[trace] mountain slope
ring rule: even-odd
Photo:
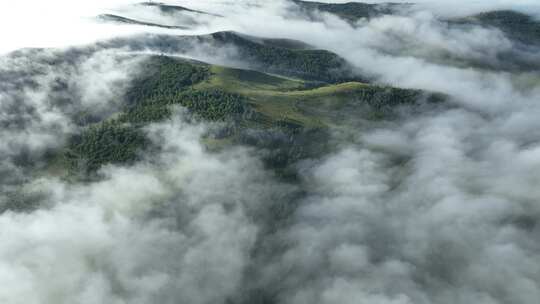
[[[177,106],[185,107],[190,113],[199,119],[222,122],[226,127],[209,141],[214,148],[225,143],[232,143],[252,145],[266,150],[268,155],[263,158],[269,167],[286,175],[291,165],[301,159],[323,153],[330,149],[328,139],[329,127],[361,126],[363,121],[377,121],[391,118],[400,105],[413,105],[423,99],[433,104],[441,101],[444,97],[417,91],[382,87],[356,82],[314,86],[312,82],[278,77],[254,71],[229,68],[162,56],[152,56],[145,60],[142,69],[146,72],[135,78],[125,97],[125,108],[109,119],[86,126],[81,134],[75,135],[55,163],[56,168],[63,167],[82,178],[93,175],[102,165],[110,163],[122,164],[135,161],[141,149],[152,149],[158,147],[149,147],[142,128],[152,122],[158,122],[169,118]]]
[[[96,17],[105,22],[111,22],[123,24],[128,24],[163,28],[170,29],[187,29],[205,23],[200,19],[205,18],[222,17],[222,16],[197,10],[190,9],[186,7],[153,2],[143,2],[130,7],[139,11],[139,16],[143,13],[145,17],[151,17],[151,21],[140,20],[140,17],[133,17],[115,14],[102,14]],[[171,22],[172,19],[176,23],[181,23],[172,25],[160,22],[165,16]],[[129,11],[124,13],[129,14]]]
[[[112,14],[103,14],[98,16],[98,18],[102,20],[102,21],[120,23],[120,24],[124,24],[139,25],[144,26],[157,27],[169,29],[189,29],[189,28],[185,26],[175,25],[167,25],[149,22],[141,21]]]
[[[216,58],[220,61],[225,61],[231,63],[238,63],[241,67],[253,69],[268,73],[327,83],[335,83],[347,81],[357,81],[368,82],[367,77],[358,76],[358,69],[337,54],[324,50],[320,50],[295,40],[281,39],[270,39],[248,36],[229,31],[195,36],[143,35],[138,37],[122,38],[115,39],[100,43],[99,46],[103,48],[126,48],[132,51],[146,51],[150,50],[161,53],[182,54],[195,57]]]
[[[508,10],[502,10],[498,11],[491,11],[482,13],[458,20],[459,22],[473,24],[488,27],[494,27],[502,31],[509,38],[524,44],[533,45],[540,45],[540,22],[536,21],[530,16],[519,12]]]
[[[220,32],[212,34],[208,37],[216,43],[234,45],[239,51],[240,57],[253,62],[261,67],[267,72],[318,81],[329,82],[339,82],[356,79],[353,75],[353,68],[343,59],[337,55],[326,50],[304,49],[292,48],[283,46],[283,40],[277,46],[274,40],[267,40],[257,41],[245,36],[232,32]]]
[[[183,12],[199,14],[212,16],[217,17],[221,17],[221,15],[214,14],[198,10],[189,9],[189,8],[181,6],[164,4],[165,3],[148,2],[144,2],[139,4],[139,5],[149,7],[154,7],[159,9],[162,13],[169,14],[173,14],[179,12]]]
[[[333,14],[350,22],[354,22],[364,18],[368,19],[385,15],[397,13],[397,10],[410,6],[410,4],[384,3],[380,4],[372,4],[359,2],[337,3],[327,3],[306,1],[296,0],[292,1],[306,13],[311,17],[316,11]]]

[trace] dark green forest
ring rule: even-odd
[[[499,11],[495,11],[482,13],[474,17],[483,25],[495,27],[500,29],[509,37],[517,40],[523,43],[540,45],[540,22],[536,21],[530,16],[518,12],[506,10]]]
[[[223,129],[214,140],[258,147],[262,152],[261,158],[266,165],[284,177],[294,178],[294,170],[291,169],[295,162],[327,152],[330,147],[328,141],[329,135],[325,122],[339,112],[353,122],[356,118],[381,120],[390,117],[395,109],[401,104],[413,104],[422,98],[423,92],[374,86],[356,82],[344,83],[335,85],[322,83],[318,85],[300,80],[290,80],[257,72],[226,68],[165,56],[150,56],[141,64],[141,73],[135,76],[123,99],[123,109],[109,119],[88,125],[81,133],[73,136],[63,154],[65,162],[72,176],[93,176],[104,164],[129,164],[139,159],[143,150],[155,148],[146,137],[144,129],[149,123],[167,120],[180,107],[185,109],[194,119],[222,123]],[[314,72],[331,68],[329,64],[319,62],[324,56],[305,61],[310,55],[297,59],[296,64],[306,64],[305,69]],[[259,55],[271,63],[276,53],[261,51]],[[436,95],[428,95],[431,102],[440,100]],[[328,100],[334,100],[335,104],[329,107]],[[297,88],[291,91],[288,87]]]
[[[358,2],[336,3],[327,3],[306,1],[296,0],[292,1],[309,14],[317,11],[334,14],[348,21],[353,22],[366,17],[367,19],[377,17],[382,15],[395,13],[396,9],[401,7],[405,7],[411,4],[386,3],[382,4],[374,4]]]
[[[288,47],[282,40],[272,44],[270,40],[266,40],[266,44],[256,42],[233,32],[219,32],[211,35],[218,43],[231,44],[237,46],[241,58],[245,58],[248,62],[252,62],[267,72],[309,80],[331,83],[335,83],[355,80],[366,81],[353,74],[352,68],[344,59],[333,53],[325,50],[299,49],[293,43],[293,48]]]
[[[88,128],[81,134],[72,137],[69,144],[69,149],[66,151],[65,156],[69,166],[69,170],[74,173],[79,173],[88,174],[96,171],[104,164],[119,164],[130,163],[137,160],[137,155],[140,148],[144,147],[147,141],[143,133],[137,128],[127,125],[123,125],[113,121],[107,121]]]

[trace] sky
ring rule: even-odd
[[[26,47],[61,47],[71,45],[90,43],[100,39],[105,39],[120,35],[127,35],[135,33],[141,29],[131,27],[118,27],[113,25],[99,24],[95,22],[94,17],[100,14],[110,12],[111,9],[138,2],[131,0],[113,0],[79,1],[59,0],[41,1],[37,0],[23,1],[13,1],[1,0],[0,25],[3,29],[3,42],[0,47],[0,52],[7,52]]]
[[[38,0],[18,1],[0,0],[0,27],[4,29],[3,34],[3,41],[0,47],[0,53],[6,53],[20,48],[31,47],[61,47],[70,45],[91,43],[97,40],[109,38],[120,35],[128,35],[143,32],[162,32],[162,30],[146,29],[136,26],[126,26],[120,27],[108,24],[99,24],[92,18],[100,14],[110,12],[127,5],[141,2],[134,0],[106,0],[86,1],[54,0],[42,1]],[[534,0],[499,0],[463,1],[423,0],[417,2],[425,5],[430,9],[442,14],[461,15],[496,8],[513,8],[535,13],[540,11],[538,2]],[[213,10],[221,4],[231,2],[220,0],[200,0],[194,1],[178,0],[167,3],[184,5],[190,7]],[[174,31],[180,34],[185,32],[179,31]],[[250,0],[251,4],[258,2]],[[369,1],[376,4],[378,1]],[[247,0],[241,0],[238,4]]]

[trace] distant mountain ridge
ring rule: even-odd
[[[240,62],[242,66],[282,76],[306,79],[317,82],[328,83],[335,83],[347,81],[357,81],[368,82],[368,78],[359,76],[354,66],[338,55],[329,51],[318,49],[299,41],[286,39],[272,39],[249,36],[230,31],[225,31],[202,35],[187,35],[183,36],[161,35],[142,35],[126,38],[117,38],[101,42],[97,45],[103,48],[126,48],[132,51],[146,51],[151,50],[162,53],[203,55],[218,58],[223,58],[230,62]]]
[[[529,15],[515,11],[509,10],[499,10],[497,11],[490,11],[463,18],[452,20],[453,22],[477,25],[496,28],[500,30],[509,38],[524,44],[529,44],[540,45],[540,21],[535,20]]]
[[[350,22],[354,22],[364,18],[368,19],[385,15],[389,15],[397,13],[401,9],[405,9],[411,6],[413,4],[405,3],[390,3],[392,2],[378,4],[374,4],[358,2],[338,3],[327,3],[296,0],[290,0],[299,7],[306,13],[311,16],[317,11],[327,13],[333,14]]]
[[[142,2],[138,5],[150,7],[155,7],[159,9],[163,13],[167,13],[169,14],[177,12],[186,12],[199,14],[208,15],[216,17],[223,17],[220,15],[206,12],[198,10],[191,9],[186,7],[175,5],[169,5],[164,3],[156,2]]]
[[[185,30],[190,28],[186,26],[176,25],[167,25],[149,22],[141,21],[112,14],[103,14],[98,16],[98,18],[104,21],[113,22],[123,24],[139,25],[144,26],[157,27],[169,29],[181,29]]]
[[[500,30],[512,40],[526,44],[540,45],[540,22],[526,14],[515,11],[507,10],[500,10],[496,11],[488,11],[466,17],[456,18],[440,21],[446,21],[451,25],[467,24],[488,27],[496,28]],[[348,22],[353,23],[362,19],[369,19],[387,15],[399,14],[412,8],[416,4],[412,3],[396,3],[390,2],[377,4],[358,2],[336,3],[328,3],[297,0],[289,0],[311,19],[317,19],[316,13],[320,12],[332,14],[345,20]],[[187,25],[183,24],[174,25],[143,21],[126,16],[122,16],[114,14],[105,14],[98,16],[101,20],[118,23],[133,24],[171,29],[187,29],[197,25],[196,21],[192,24]],[[191,9],[187,7],[157,2],[142,2],[137,4],[138,6],[158,8],[164,14],[184,13],[209,16],[214,17],[223,17],[222,15]]]

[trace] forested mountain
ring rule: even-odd
[[[24,20],[24,26],[10,28],[4,38],[7,47],[0,60],[0,304],[342,304],[532,304],[540,299],[540,191],[538,186],[540,165],[540,21],[540,6],[530,5],[531,15],[520,13],[524,6],[483,0],[474,3],[428,0],[427,6],[410,3],[333,3],[293,0],[255,0],[142,2],[121,0],[70,2],[50,0],[31,13],[23,2],[4,8],[15,16],[0,13],[0,25]],[[444,11],[453,5],[461,5],[456,11]]]
[[[373,4],[358,2],[338,3],[336,4],[296,0],[292,0],[292,2],[299,6],[306,14],[313,16],[313,13],[317,11],[327,13],[333,14],[351,22],[357,21],[363,18],[368,19],[385,15],[390,15],[399,12],[400,8],[402,10],[408,8],[411,4],[386,3],[378,4]]]
[[[230,68],[160,55],[162,56],[143,56],[141,66],[142,73],[136,75],[122,97],[118,111],[99,119],[88,115],[87,109],[83,108],[70,114],[74,122],[82,127],[81,131],[71,137],[65,147],[55,152],[51,164],[57,174],[85,179],[94,178],[98,169],[107,164],[132,164],[144,150],[160,148],[151,146],[141,130],[150,124],[165,121],[170,118],[178,106],[185,108],[196,119],[225,123],[225,127],[212,136],[211,146],[217,146],[221,143],[248,145],[267,150],[268,155],[263,158],[268,166],[280,174],[294,175],[293,165],[306,158],[328,152],[330,147],[319,141],[328,136],[329,127],[344,126],[361,126],[371,121],[381,121],[398,115],[400,106],[432,104],[435,108],[446,98],[442,95],[368,84],[360,82],[342,82],[335,84],[312,81],[311,77],[304,79],[290,79],[255,71]],[[63,103],[72,102],[69,97],[63,96]],[[69,84],[61,83],[65,90],[70,90]],[[308,142],[317,136],[317,144]],[[58,65],[65,61],[60,54]]]
[[[213,14],[206,12],[203,11],[190,9],[186,7],[175,5],[168,5],[163,3],[155,2],[143,2],[138,5],[149,7],[154,7],[158,8],[161,12],[168,14],[171,14],[179,12],[195,13],[196,14],[208,15],[218,17],[220,17],[220,15]]]
[[[526,45],[535,45],[540,46],[540,21],[535,20],[534,18],[528,15],[514,11],[508,10],[502,10],[500,11],[491,11],[482,13],[465,18],[459,19],[458,22],[478,25],[497,28],[503,32],[509,38]]]
[[[349,62],[332,52],[315,48],[297,40],[283,39],[272,39],[245,35],[234,32],[227,31],[203,35],[178,36],[158,35],[146,35],[129,39],[115,39],[101,42],[98,46],[103,48],[118,47],[126,47],[133,51],[153,50],[164,53],[182,53],[188,55],[201,55],[210,58],[231,60],[244,67],[259,70],[264,72],[314,81],[333,83],[348,81],[368,81],[368,77],[361,76]]]

